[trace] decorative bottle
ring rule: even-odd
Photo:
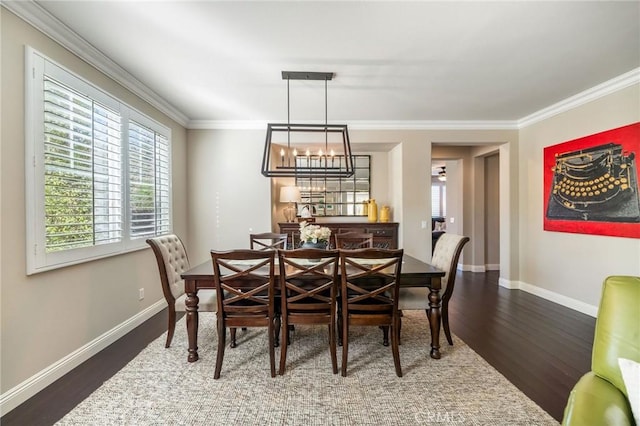
[[[389,222],[390,220],[390,207],[386,205],[385,205],[381,207],[380,214],[380,222]]]
[[[375,199],[371,199],[369,203],[368,210],[368,221],[371,222],[377,222],[378,216],[378,208]]]

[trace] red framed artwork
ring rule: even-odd
[[[637,163],[637,156],[640,151],[640,122],[544,148],[544,230],[551,231],[640,238],[640,198],[638,192],[638,182],[640,178]]]

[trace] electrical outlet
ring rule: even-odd
[[[144,288],[140,288],[139,291],[139,300],[143,300],[144,298]]]

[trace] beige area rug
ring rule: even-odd
[[[200,361],[187,363],[187,342],[184,318],[178,322],[172,348],[164,349],[165,335],[154,341],[133,360],[61,420],[60,425],[423,425],[435,424],[484,425],[557,425],[555,420],[520,391],[456,336],[452,347],[444,341],[441,360],[430,359],[428,322],[423,312],[408,312],[404,317],[400,353],[404,378],[396,377],[390,347],[381,346],[381,331],[372,327],[352,329],[347,377],[332,374],[328,346],[328,333],[325,327],[296,326],[288,352],[287,370],[284,376],[270,377],[265,332],[259,329],[238,331],[238,348],[227,348],[220,379],[213,380],[216,350],[215,314],[200,314],[199,349]],[[276,369],[280,351],[276,349]]]

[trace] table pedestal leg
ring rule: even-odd
[[[441,317],[441,300],[439,292],[439,289],[431,288],[429,295],[429,306],[428,315],[431,333],[431,349],[430,356],[435,359],[440,359],[441,355],[440,354],[439,347],[440,349],[439,340]]]
[[[199,321],[198,314],[198,305],[199,299],[196,293],[188,292],[185,302],[186,308],[186,315],[188,339],[188,362],[194,362],[199,360],[197,343],[198,321]]]

